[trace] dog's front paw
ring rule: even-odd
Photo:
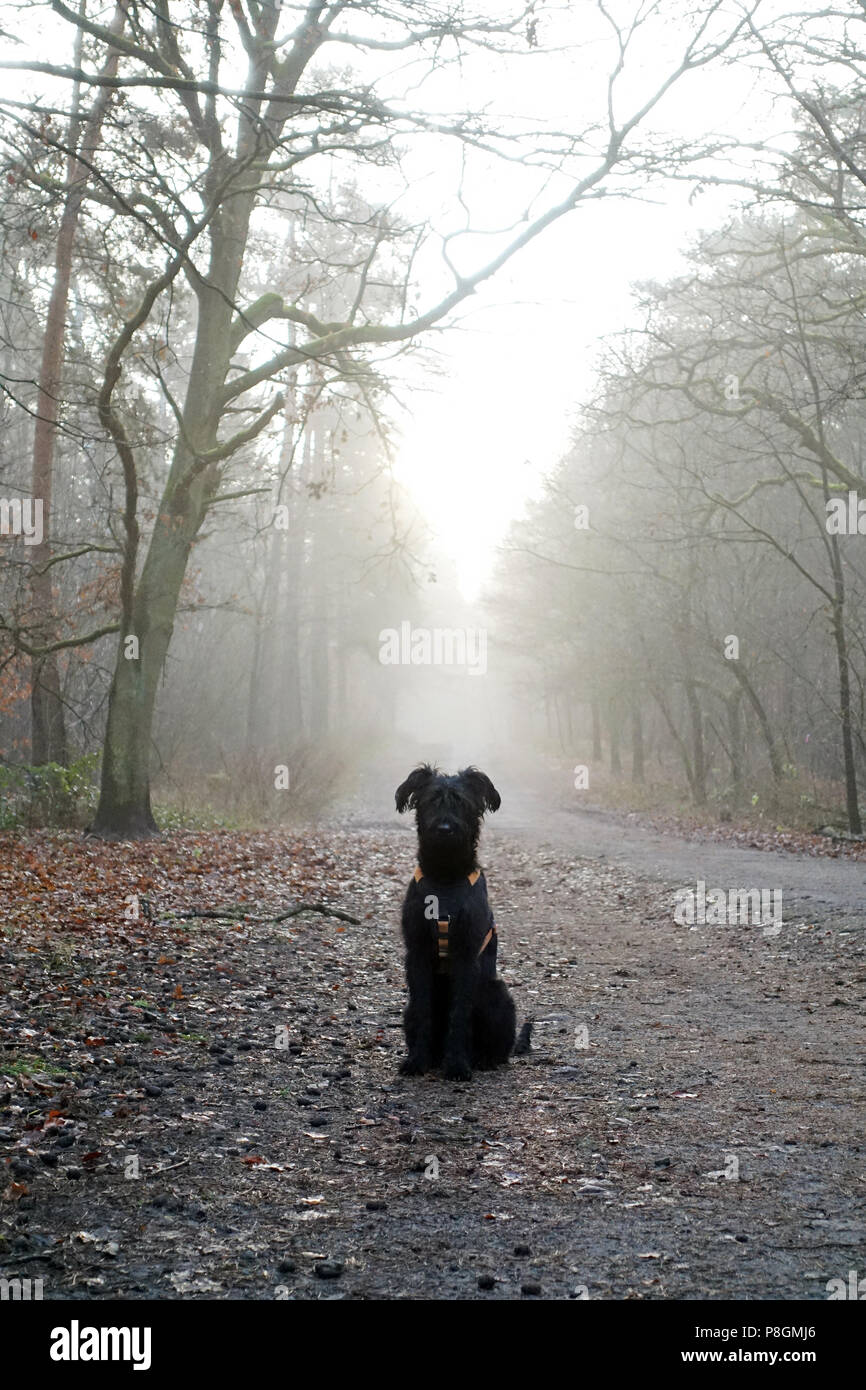
[[[430,1069],[430,1064],[428,1060],[421,1056],[416,1054],[409,1054],[400,1065],[399,1070],[400,1074],[407,1076],[411,1076],[422,1075]]]
[[[443,1068],[443,1074],[446,1079],[457,1081],[467,1081],[471,1079],[472,1073],[470,1065],[465,1059],[457,1057],[458,1058],[447,1058],[444,1063]]]

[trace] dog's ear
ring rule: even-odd
[[[430,764],[424,764],[413,770],[406,779],[398,788],[395,795],[396,810],[401,813],[408,809],[416,809],[418,795],[436,775],[435,769]]]
[[[458,774],[468,785],[473,795],[478,800],[479,810],[487,810],[495,812],[501,806],[501,799],[500,795],[489,777],[475,767],[469,766]]]

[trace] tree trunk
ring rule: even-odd
[[[253,199],[240,195],[227,206],[214,228],[209,273],[200,287],[197,330],[181,431],[140,579],[126,605],[109,700],[100,801],[91,831],[109,838],[140,837],[157,829],[150,809],[149,750],[158,681],[166,658],[189,553],[220,479],[219,465],[201,466],[195,452],[215,447],[222,410],[220,395],[229,367],[231,322],[241,264],[238,248],[245,245]],[[124,639],[131,635],[139,639],[139,659],[126,658]],[[135,545],[128,530],[125,570],[135,571]]]
[[[631,716],[632,738],[632,782],[643,783],[645,779],[645,767],[643,729],[641,712],[639,703],[636,698],[632,703]]]
[[[743,746],[742,707],[742,689],[732,691],[726,700],[729,736],[729,752],[734,805],[738,804],[742,801],[744,752]]]
[[[328,596],[328,571],[324,551],[325,526],[320,505],[313,505],[312,548],[310,560],[310,582],[312,590],[312,602],[309,658],[311,699],[309,717],[310,729],[314,740],[321,741],[328,733],[330,721],[330,672],[329,649],[331,629]],[[318,483],[324,482],[326,466],[325,445],[326,427],[320,411],[320,419],[314,429],[312,450],[314,479]]]
[[[856,770],[852,731],[850,679],[849,663],[842,604],[838,599],[839,585],[837,580],[837,601],[833,606],[833,619],[832,626],[837,658],[840,699],[840,712],[845,779],[847,819],[850,833],[857,836],[862,836],[862,823],[859,809]]]
[[[68,766],[69,752],[57,652],[52,652],[45,656],[32,659],[30,672],[31,694],[30,702],[31,716],[31,762],[36,765],[52,763]],[[51,589],[49,583],[47,595],[41,584],[33,583],[31,590],[34,608],[40,619],[40,629],[49,635]]]
[[[279,690],[275,703],[278,713],[278,735],[287,750],[303,740],[304,724],[301,679],[301,605],[304,571],[304,531],[306,519],[306,505],[299,486],[292,489],[288,484],[292,458],[293,418],[296,412],[295,393],[293,387],[289,394],[281,458],[281,473],[288,482],[284,496],[289,510],[289,530],[284,536],[281,550],[282,588],[280,592],[278,642],[279,658]],[[305,437],[305,451],[300,469],[294,470],[301,484],[305,480],[308,442]]]
[[[591,701],[592,735],[592,756],[594,761],[601,761],[603,754],[601,716],[599,700],[594,696]]]
[[[661,712],[675,746],[680,754],[689,788],[694,798],[695,795],[695,783],[693,767],[687,744],[680,733],[676,723],[671,714],[661,690],[656,687],[651,687],[653,696]],[[663,763],[660,750],[660,764],[663,768]]]
[[[186,568],[190,543],[169,516],[160,518],[156,526],[133,605],[130,625],[121,636],[111,689],[103,758],[101,794],[92,832],[112,839],[142,838],[158,829],[151,810],[149,769],[151,733],[158,684],[169,647],[177,604]],[[138,659],[125,656],[127,636],[137,636],[139,646]]]
[[[622,769],[620,749],[621,722],[618,709],[612,701],[610,709],[608,727],[609,729],[610,753],[610,771],[613,776],[621,776]]]
[[[707,798],[705,749],[703,725],[703,715],[694,682],[686,681],[685,686],[686,697],[689,710],[692,734],[692,789],[695,802],[701,806],[705,804]]]
[[[32,460],[32,496],[42,502],[42,540],[32,549],[30,587],[33,624],[42,645],[56,639],[50,542],[54,460],[74,244],[89,172],[76,156],[80,132],[80,84],[75,84],[67,134],[67,185],[55,251],[54,278],[45,324],[38,384]],[[31,660],[31,759],[34,764],[58,763],[66,767],[69,755],[57,651]],[[112,94],[107,87],[98,95],[85,127],[80,149],[90,162],[99,145],[105,113]],[[109,28],[120,35],[126,22],[125,11],[118,5]],[[115,77],[119,54],[110,51],[103,66],[103,75]],[[76,34],[74,65],[80,69],[83,33],[79,28]]]
[[[257,613],[255,647],[250,689],[250,714],[248,720],[248,748],[259,753],[267,749],[267,756],[280,751],[282,731],[279,709],[279,645],[282,641],[282,629],[279,623],[282,579],[282,564],[285,552],[286,534],[274,528],[265,557],[265,570],[263,580],[264,596]]]
[[[251,658],[247,705],[246,750],[249,755],[253,755],[260,747],[261,714],[262,702],[263,675],[261,667],[264,618],[262,605],[258,604],[254,615],[253,626],[253,646]]]
[[[729,663],[730,668],[742,687],[755,712],[768,753],[774,782],[780,783],[783,776],[782,760],[774,737],[766,711],[739,659]]]
[[[214,150],[204,181],[205,194],[219,203],[210,223],[210,254],[206,274],[195,281],[198,309],[194,347],[178,439],[141,575],[136,585],[138,523],[135,509],[137,480],[125,461],[127,543],[122,576],[123,621],[109,701],[100,800],[91,831],[108,838],[140,837],[156,830],[150,804],[149,753],[158,681],[166,658],[189,553],[222,477],[223,464],[202,459],[201,454],[215,447],[225,408],[223,392],[232,356],[232,326],[259,183],[248,167],[259,156],[262,136],[262,102],[253,100],[241,110],[234,156]],[[247,79],[251,91],[264,91],[273,61],[272,41],[278,20],[277,10],[270,10],[262,20],[258,36],[262,41],[251,54]],[[278,86],[289,95],[323,38],[310,19],[297,60],[288,58]],[[133,635],[139,638],[139,659],[126,659],[124,638]],[[274,119],[273,134],[277,136],[287,118],[287,107]],[[240,183],[232,188],[225,180],[233,173]]]

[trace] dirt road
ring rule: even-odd
[[[403,984],[396,917],[413,856],[412,827],[395,821],[324,827],[293,841],[285,836],[228,837],[249,884],[282,882],[293,901],[323,899],[362,919],[360,927],[308,915],[275,925],[206,921],[150,924],[80,944],[71,960],[45,959],[23,932],[7,932],[3,951],[16,986],[4,1003],[3,1039],[46,1058],[46,1071],[11,1077],[0,1123],[15,1190],[0,1205],[0,1273],[44,1277],[45,1297],[362,1298],[827,1299],[827,1281],[866,1271],[863,1105],[865,963],[862,864],[781,862],[786,858],[673,841],[593,817],[550,812],[532,828],[532,806],[490,825],[483,855],[501,938],[500,959],[522,1014],[537,1018],[534,1053],[465,1085],[399,1078]],[[726,886],[782,886],[788,895],[783,930],[773,938],[750,926],[687,928],[673,922],[672,887],[700,879]],[[177,844],[176,890],[162,889],[156,916],[182,906],[190,850]],[[214,901],[207,866],[226,846],[213,836],[198,859],[197,897]],[[290,869],[312,843],[317,865],[314,889],[292,888]],[[269,894],[250,904],[253,914],[286,905]]]
[[[689,840],[645,828],[635,818],[602,810],[555,809],[525,791],[516,803],[513,795],[489,830],[492,837],[506,828],[536,843],[548,843],[592,860],[600,859],[625,868],[649,880],[681,887],[700,879],[709,884],[744,887],[755,885],[780,888],[793,914],[834,915],[848,913],[866,920],[866,864],[860,861],[771,852],[698,836]]]

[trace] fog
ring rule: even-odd
[[[396,767],[489,764],[499,777],[546,786],[557,803],[656,804],[860,829],[858,794],[864,771],[862,348],[862,71],[849,39],[863,12],[807,10],[798,31],[779,4],[749,18],[736,6],[622,6],[577,18],[569,8],[504,20],[464,16],[444,44],[405,28],[406,17],[365,6],[364,28],[313,29],[303,7],[286,6],[262,20],[288,58],[265,75],[248,65],[242,29],[211,33],[191,9],[180,49],[157,25],[130,39],[123,10],[87,23],[76,68],[72,20],[44,9],[5,65],[2,372],[5,384],[0,502],[0,735],[9,821],[54,813],[114,836],[185,823],[274,824],[384,797]]]

